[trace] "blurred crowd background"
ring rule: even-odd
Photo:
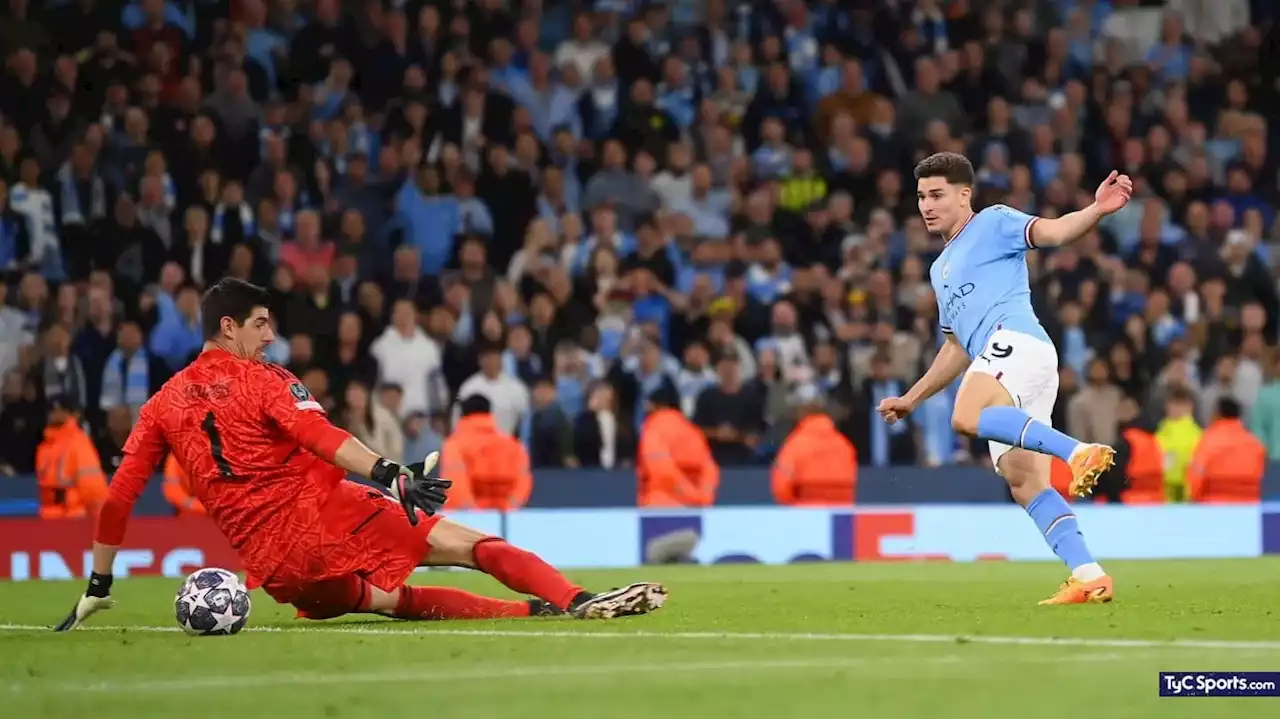
[[[7,473],[32,473],[50,414],[78,417],[109,474],[139,405],[200,349],[199,291],[223,275],[249,279],[271,288],[279,338],[268,357],[295,372],[335,419],[383,455],[418,460],[448,435],[455,398],[484,393],[501,428],[524,441],[535,467],[624,467],[633,462],[648,395],[672,387],[721,466],[768,464],[796,422],[796,406],[820,404],[868,465],[986,462],[985,444],[967,443],[949,428],[954,387],[893,428],[875,418],[878,400],[904,392],[929,364],[941,340],[927,270],[942,241],[926,232],[915,210],[911,165],[934,150],[965,152],[979,171],[978,206],[1001,202],[1049,218],[1084,206],[1112,167],[1135,177],[1135,201],[1074,247],[1029,255],[1035,303],[1061,353],[1061,395],[1053,422],[1083,440],[1116,444],[1127,428],[1186,433],[1236,415],[1280,460],[1280,374],[1277,370],[1278,138],[1280,55],[1274,4],[1266,0],[687,0],[647,3],[630,0],[230,0],[8,0],[0,30],[5,69],[0,86],[0,376],[0,465]]]

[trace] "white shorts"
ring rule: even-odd
[[[981,353],[972,362],[966,374],[978,372],[993,376],[1007,390],[1017,407],[1025,411],[1030,417],[1050,426],[1059,388],[1058,356],[1054,345],[1040,338],[1007,329],[997,329],[988,340]],[[992,461],[998,471],[998,460],[1013,447],[1002,443],[990,441],[989,446]]]

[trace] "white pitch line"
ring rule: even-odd
[[[925,644],[950,643],[992,645],[1162,649],[1204,649],[1280,651],[1280,641],[1157,639],[972,635],[752,632],[708,632],[521,630],[428,628],[410,623],[386,622],[391,626],[405,626],[410,628],[394,629],[375,625],[319,624],[309,627],[250,627],[243,631],[250,633],[335,634],[397,636],[451,636],[489,638],[587,639],[606,640],[663,639],[670,640],[878,642]],[[78,631],[121,632],[180,632],[177,626],[82,626]],[[48,626],[13,624],[0,624],[0,632],[31,632],[50,631]]]

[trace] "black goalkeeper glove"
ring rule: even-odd
[[[452,486],[452,482],[444,479],[434,479],[427,476],[439,461],[439,452],[432,452],[421,464],[401,465],[386,459],[380,459],[371,472],[370,479],[388,487],[392,496],[400,503],[412,525],[416,526],[419,521],[416,510],[420,509],[429,516],[434,515],[446,502],[448,489]]]
[[[54,631],[68,631],[74,629],[90,616],[100,611],[112,608],[116,602],[109,596],[113,577],[109,574],[92,573],[89,581],[89,585],[84,594],[78,601],[66,618],[54,628]]]

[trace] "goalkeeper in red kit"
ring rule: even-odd
[[[585,619],[644,614],[663,605],[667,591],[659,584],[640,583],[597,594],[586,592],[534,554],[439,516],[451,483],[428,476],[437,456],[419,465],[405,465],[377,455],[345,431],[330,424],[322,408],[292,373],[262,360],[262,353],[273,340],[266,290],[242,281],[224,278],[205,293],[201,308],[206,343],[200,355],[143,405],[98,518],[89,587],[57,630],[70,630],[97,611],[111,607],[112,567],[134,503],[168,451],[190,476],[191,490],[241,558],[251,588],[260,587],[278,602],[295,605],[301,618],[324,619],[351,613],[375,613],[403,619],[484,619],[565,614]],[[418,566],[453,566],[479,569],[530,600],[508,600],[479,596],[455,588],[405,585],[409,576]],[[390,496],[369,486],[345,479],[348,473],[359,474],[388,489]]]

